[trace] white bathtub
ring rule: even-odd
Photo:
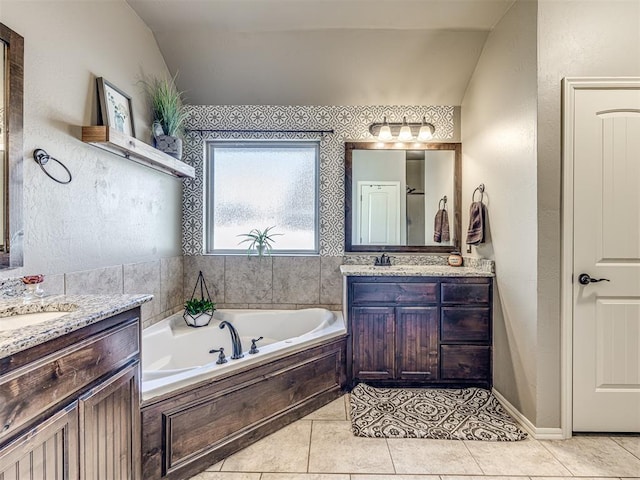
[[[142,398],[147,400],[203,380],[254,364],[259,364],[309,347],[331,338],[345,334],[346,330],[342,313],[318,308],[300,310],[218,310],[208,326],[196,328],[187,326],[180,313],[167,318],[142,331]],[[219,325],[224,319],[232,324],[240,334],[244,357],[236,360],[231,360],[232,352],[231,336],[228,328],[220,329]],[[228,362],[217,366],[218,353],[209,353],[209,350],[223,347]],[[259,354],[248,354],[252,338],[265,337],[257,343]]]

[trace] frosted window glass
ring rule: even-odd
[[[238,250],[245,251],[249,243],[238,244],[244,238],[237,236],[253,229],[263,230],[268,227],[275,226],[271,233],[283,234],[274,237],[274,251],[296,251],[317,252],[317,184],[318,144],[256,144],[213,145],[209,151],[209,220],[211,224],[208,230],[213,239],[209,239],[209,250],[220,251]]]

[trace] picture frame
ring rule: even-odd
[[[123,91],[100,76],[97,80],[97,85],[102,123],[108,127],[114,129],[135,138],[135,133],[133,117],[133,113],[131,97]]]

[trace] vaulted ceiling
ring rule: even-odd
[[[153,32],[170,71],[178,74],[177,84],[191,104],[250,104],[315,105],[396,104],[459,105],[490,30],[499,21],[515,0],[126,0]]]

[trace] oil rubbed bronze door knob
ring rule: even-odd
[[[610,280],[605,278],[595,279],[596,278],[591,278],[589,274],[585,273],[581,273],[583,274],[580,274],[578,280],[580,284],[584,285],[588,285],[591,283],[595,283],[605,281],[610,282]]]

